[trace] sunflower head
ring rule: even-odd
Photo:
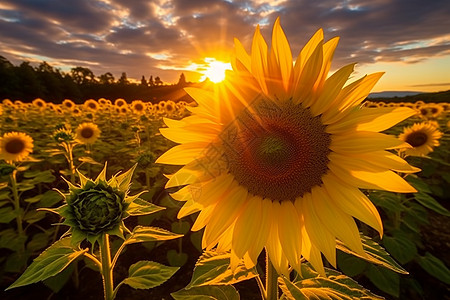
[[[146,106],[144,102],[140,100],[133,100],[131,104],[131,108],[134,113],[139,114],[139,115],[144,113],[146,108]]]
[[[97,125],[93,123],[82,123],[77,127],[76,132],[76,140],[81,143],[84,144],[93,144],[97,140],[100,135],[101,132]]]
[[[96,111],[99,109],[99,105],[98,102],[93,99],[89,99],[84,102],[84,107],[91,111]]]
[[[70,127],[70,125],[63,124],[61,125],[56,126],[57,128],[53,133],[53,138],[54,138],[56,142],[60,143],[63,142],[67,142],[65,143],[71,142],[75,140],[75,135]]]
[[[126,101],[122,98],[118,98],[114,101],[114,105],[118,107],[127,106],[127,105]]]
[[[106,181],[106,163],[104,168],[95,180],[87,178],[82,174],[78,172],[81,182],[78,186],[67,181],[69,188],[69,193],[65,194],[61,193],[64,197],[66,203],[62,206],[54,210],[50,210],[64,217],[64,224],[70,226],[69,230],[72,235],[72,244],[76,244],[86,239],[93,244],[98,241],[102,234],[111,234],[123,237],[123,233],[125,228],[122,220],[129,216],[127,210],[132,202],[138,197],[136,196],[128,196],[129,188],[132,176],[135,169],[136,165],[126,172],[120,175],[116,174],[110,179]]]
[[[73,110],[76,106],[74,102],[72,100],[68,99],[64,99],[62,103],[62,107],[65,109],[69,110]]]
[[[439,131],[435,124],[430,122],[424,122],[420,123],[416,123],[411,126],[404,128],[402,133],[399,135],[399,139],[409,144],[412,147],[400,149],[401,152],[408,156],[425,156],[432,152],[434,148],[440,145],[439,140],[443,135],[441,131]]]
[[[28,135],[24,133],[20,132],[10,132],[4,134],[0,139],[0,158],[10,163],[14,162],[18,162],[23,160],[27,158],[29,154],[33,151],[33,139]]]
[[[231,61],[233,69],[226,74],[226,79],[211,90],[191,88],[184,89],[196,102],[198,106],[186,106],[192,115],[181,120],[164,119],[167,127],[159,129],[162,135],[178,144],[157,159],[157,163],[181,165],[181,169],[170,177],[165,187],[183,186],[171,196],[175,199],[186,202],[178,214],[179,218],[200,211],[192,230],[204,229],[202,244],[205,249],[231,250],[231,266],[235,268],[242,259],[247,267],[254,266],[262,249],[266,248],[272,263],[279,273],[288,275],[289,264],[300,272],[300,263],[303,258],[309,261],[321,274],[325,274],[321,257],[322,253],[332,265],[336,266],[336,238],[360,255],[365,256],[354,217],[374,228],[382,235],[381,219],[375,207],[360,189],[375,189],[409,193],[416,191],[397,172],[417,172],[407,162],[387,150],[400,148],[404,143],[396,138],[380,132],[415,114],[414,110],[404,107],[364,107],[362,103],[383,73],[369,74],[347,85],[355,64],[346,65],[328,77],[332,57],[338,42],[337,37],[325,42],[322,29],[316,32],[294,61],[288,41],[277,18],[273,29],[270,49],[257,27],[253,39],[251,53],[247,52],[239,41],[235,39],[235,52]]]
[[[32,104],[40,110],[44,110],[46,108],[47,104],[45,101],[39,98],[37,98],[32,101]]]

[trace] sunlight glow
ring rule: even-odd
[[[215,58],[209,58],[209,57],[204,59],[205,63],[206,63],[205,68],[204,70],[200,71],[203,75],[200,79],[201,82],[207,78],[211,81],[215,83],[222,82],[225,78],[225,71],[227,70],[231,70],[231,64],[216,60]]]

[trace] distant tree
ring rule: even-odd
[[[186,85],[186,81],[184,73],[181,73],[180,78],[179,76],[179,80],[177,84],[177,85],[181,86],[185,86]]]
[[[141,82],[141,84],[139,85],[147,87],[148,85],[147,80],[146,80],[144,75],[142,75]]]
[[[149,78],[148,83],[149,86],[153,87],[155,85],[152,74]]]
[[[102,84],[109,85],[114,83],[115,79],[112,73],[108,72],[105,73],[99,76],[99,83]]]
[[[16,67],[12,64],[4,57],[0,55],[0,99],[11,98],[18,97],[16,93],[20,93],[20,84],[19,79],[15,71]]]
[[[129,81],[128,81],[126,72],[122,72],[122,74],[118,81],[118,84],[122,85],[126,85],[129,84]]]
[[[154,82],[155,85],[158,86],[163,85],[163,83],[158,75],[157,77],[156,75]]]
[[[40,84],[43,88],[43,93],[44,97],[43,98],[48,101],[53,101],[58,100],[62,101],[63,97],[64,90],[62,82],[62,75],[59,70],[55,69],[45,61],[41,63],[35,68],[36,74],[40,82]]]
[[[95,83],[96,81],[94,73],[89,69],[88,68],[80,67],[76,67],[71,69],[71,76],[72,78],[75,82],[76,83],[80,85],[90,83]]]
[[[16,69],[16,75],[17,75],[22,96],[18,95],[21,100],[28,101],[32,100],[36,98],[45,98],[44,91],[45,87],[42,86],[33,67],[31,66],[29,62],[22,62]]]

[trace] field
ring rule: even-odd
[[[195,103],[164,101],[152,104],[137,100],[129,103],[121,99],[110,100],[102,98],[97,100],[90,99],[79,105],[67,99],[60,105],[37,99],[30,103],[4,100],[0,107],[1,134],[5,142],[8,133],[16,133],[12,137],[24,142],[31,149],[23,149],[22,157],[13,149],[5,146],[0,166],[0,294],[3,299],[102,299],[102,279],[95,265],[86,258],[80,259],[62,272],[43,281],[4,292],[24,271],[41,252],[59,240],[68,229],[59,216],[48,211],[62,205],[65,201],[61,193],[68,193],[67,181],[80,183],[80,173],[89,178],[96,178],[107,162],[106,178],[137,166],[131,179],[130,196],[145,191],[139,198],[164,209],[150,214],[136,213],[125,219],[126,227],[153,226],[184,236],[177,238],[155,241],[147,240],[127,247],[117,262],[114,277],[120,280],[127,276],[129,266],[140,260],[151,260],[167,266],[179,268],[172,277],[161,285],[148,290],[124,286],[118,291],[117,299],[170,299],[170,294],[182,289],[190,282],[195,264],[202,252],[201,245],[202,231],[194,232],[189,231],[198,214],[178,219],[177,214],[183,203],[172,199],[169,190],[164,189],[167,179],[165,175],[176,171],[178,167],[156,164],[155,160],[163,153],[175,145],[160,134],[159,129],[165,126],[163,118],[180,119],[190,115],[188,108]],[[396,273],[382,267],[372,265],[343,251],[338,251],[338,269],[376,294],[392,299],[430,299],[445,294],[450,295],[450,228],[448,220],[450,205],[450,103],[398,102],[367,102],[366,107],[412,107],[418,114],[389,129],[387,133],[405,138],[410,143],[417,141],[415,152],[410,150],[399,151],[399,155],[422,171],[407,176],[406,180],[419,191],[415,194],[400,194],[370,190],[364,191],[380,211],[385,229],[382,241],[369,226],[360,225],[361,232],[382,245],[403,270],[410,275]],[[235,285],[243,300],[259,296],[256,281],[246,280]],[[111,248],[114,253],[120,246],[120,238],[111,237]],[[81,245],[88,247],[86,240]],[[27,138],[17,134],[24,133]]]

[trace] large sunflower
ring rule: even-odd
[[[21,161],[25,159],[33,150],[33,139],[28,135],[24,133],[20,132],[10,132],[4,134],[0,139],[0,158],[8,162],[12,162]]]
[[[353,70],[353,64],[343,67],[327,79],[333,54],[338,42],[338,37],[324,43],[322,30],[317,31],[298,56],[294,65],[289,44],[277,18],[273,29],[272,46],[269,50],[257,26],[250,55],[239,41],[235,39],[235,54],[232,59],[233,70],[227,73],[227,79],[210,91],[192,88],[184,90],[198,102],[198,107],[186,107],[194,114],[179,121],[164,119],[168,127],[160,130],[165,137],[180,144],[167,151],[156,162],[184,166],[170,177],[166,187],[185,186],[171,195],[176,199],[186,202],[178,214],[179,218],[201,211],[191,230],[205,229],[202,242],[203,247],[209,249],[217,246],[219,250],[231,249],[231,264],[234,268],[242,258],[247,267],[254,266],[261,251],[265,247],[272,263],[279,273],[287,274],[289,264],[299,271],[302,256],[310,261],[319,273],[324,274],[321,251],[332,265],[336,265],[336,238],[361,255],[365,255],[354,218],[361,220],[382,234],[382,223],[376,208],[359,189],[377,189],[406,193],[416,191],[395,172],[411,172],[418,171],[401,158],[385,150],[399,147],[404,143],[395,137],[379,133],[415,113],[412,109],[391,107],[379,108],[362,108],[361,104],[382,73],[369,75],[343,87]]]
[[[407,155],[412,156],[424,156],[432,152],[435,147],[440,145],[439,140],[443,135],[433,123],[427,122],[420,123],[416,123],[409,127],[405,127],[403,131],[399,136],[400,140],[405,142],[412,146],[400,150]]]

